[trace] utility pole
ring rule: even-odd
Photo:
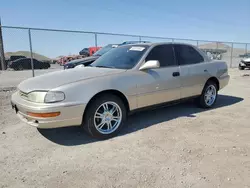
[[[5,64],[4,48],[2,33],[1,20],[1,19],[0,17],[0,54],[1,60],[0,58],[1,62],[1,66],[2,70],[5,70],[6,69]]]

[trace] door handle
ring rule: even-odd
[[[174,77],[180,76],[180,73],[178,72],[173,72],[172,76],[173,74],[173,78]]]

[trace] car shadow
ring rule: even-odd
[[[223,95],[218,95],[218,99],[216,105],[211,109],[202,109],[197,107],[192,101],[188,101],[169,107],[165,107],[144,111],[138,112],[128,117],[128,120],[118,136],[122,136],[139,130],[144,129],[158,123],[164,122],[181,117],[188,117],[192,118],[197,116],[195,114],[214,109],[229,106],[235,104],[244,100],[243,98],[231,96]],[[70,127],[50,129],[38,129],[39,132],[46,138],[51,141],[60,145],[71,146],[92,143],[102,141],[91,137],[84,132],[82,130],[79,126],[73,126],[75,127]]]

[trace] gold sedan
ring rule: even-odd
[[[200,50],[194,46],[186,44],[172,43],[148,43],[143,44],[135,44],[120,46],[109,51],[89,66],[71,70],[59,71],[28,79],[19,84],[17,92],[12,95],[11,103],[17,114],[23,121],[38,128],[52,128],[78,125],[83,127],[90,135],[100,138],[108,138],[117,134],[121,129],[129,113],[131,112],[149,107],[175,102],[184,99],[196,98],[200,107],[209,108],[215,104],[217,97],[217,92],[228,84],[229,79],[228,68],[226,62],[216,60],[212,61]]]

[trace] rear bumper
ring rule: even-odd
[[[224,75],[226,76],[222,76],[219,78],[219,82],[220,88],[221,89],[228,85],[230,78],[230,76],[228,75]]]
[[[82,121],[82,118],[86,104],[60,104],[53,103],[55,104],[41,104],[35,103],[22,99],[18,93],[19,92],[17,92],[12,95],[11,102],[12,108],[15,109],[17,116],[24,122],[30,125],[34,126],[38,128],[53,128],[70,126],[81,125]],[[60,115],[55,117],[50,117],[46,118],[40,117],[35,117],[28,115],[28,112],[37,113],[43,113],[60,112]]]

